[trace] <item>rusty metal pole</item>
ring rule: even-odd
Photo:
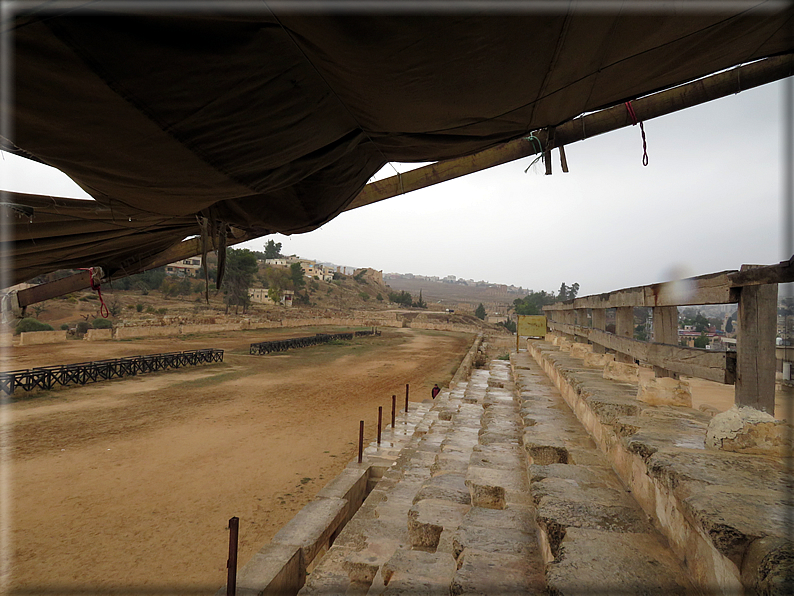
[[[381,441],[382,418],[382,406],[379,406],[378,411],[378,416],[377,439],[377,444],[380,445]]]
[[[363,449],[364,427],[364,422],[362,419],[360,422],[359,445],[358,443],[358,463],[362,463],[363,459]]]
[[[393,395],[392,398],[391,422],[392,428],[396,427],[395,426],[396,403],[396,395]]]
[[[239,518],[235,516],[229,519],[229,528],[230,532],[229,539],[229,556],[227,562],[227,596],[236,596],[236,590],[237,557],[238,545],[239,523]]]
[[[409,384],[406,384],[405,401],[405,412],[408,413],[409,390]]]

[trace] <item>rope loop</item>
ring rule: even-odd
[[[91,290],[96,291],[100,302],[99,314],[104,318],[109,318],[109,310],[103,299],[101,291],[101,278],[103,273],[100,267],[95,268],[91,267],[89,268],[82,268],[79,270],[87,271],[89,272],[90,284]]]

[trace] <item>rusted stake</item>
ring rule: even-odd
[[[227,596],[236,596],[236,590],[237,556],[238,546],[239,518],[235,516],[229,519],[229,528],[230,532],[229,539],[229,556],[227,562]]]
[[[359,445],[358,443],[358,463],[362,463],[363,459],[363,449],[364,427],[364,422],[362,419],[360,422]]]
[[[393,395],[392,398],[391,420],[392,429],[393,428],[395,427],[396,401],[396,395]]]
[[[378,413],[378,417],[377,438],[377,444],[380,445],[381,441],[382,416],[382,406],[379,406]]]
[[[406,384],[405,401],[405,412],[408,413],[409,390],[409,384]]]

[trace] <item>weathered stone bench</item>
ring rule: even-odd
[[[732,594],[744,592],[773,593],[792,580],[794,564],[794,547],[788,538],[785,520],[794,516],[785,499],[793,484],[782,461],[760,456],[724,452],[705,448],[705,439],[710,415],[687,407],[653,406],[636,399],[638,388],[635,384],[606,380],[598,369],[585,367],[583,362],[544,341],[529,340],[529,352],[553,382],[644,511],[651,516],[667,538],[673,550],[703,591]]]

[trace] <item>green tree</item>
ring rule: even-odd
[[[556,302],[555,294],[542,291],[537,292],[531,291],[525,298],[515,299],[513,304],[516,314],[523,315],[543,315],[542,307]]]
[[[701,336],[694,338],[694,347],[697,348],[705,349],[709,343],[708,337],[705,336],[705,334],[701,334]]]
[[[733,321],[730,317],[727,321],[725,328],[725,332],[728,333],[732,333],[733,331]]]
[[[247,249],[234,249],[228,248],[227,253],[226,266],[222,285],[227,314],[230,306],[235,306],[236,314],[242,305],[244,314],[250,302],[248,291],[252,284],[258,269],[256,257]]]
[[[268,240],[266,244],[264,253],[265,259],[273,259],[277,258],[281,255],[280,250],[281,252],[282,243],[276,243],[272,240]]]
[[[295,290],[297,291],[305,286],[306,282],[303,270],[300,263],[293,263],[290,267],[290,277]]]
[[[560,287],[557,297],[558,300],[562,301],[567,300],[568,290],[566,284],[563,282]]]
[[[399,292],[390,292],[388,296],[390,301],[404,306],[411,306],[413,302],[413,299],[411,294],[405,291]]]
[[[476,308],[475,312],[475,316],[482,320],[484,320],[486,316],[486,311],[484,306],[481,302],[477,308]]]
[[[420,292],[418,300],[411,305],[418,308],[427,308],[427,304],[423,299],[422,295],[422,291],[420,288]]]

